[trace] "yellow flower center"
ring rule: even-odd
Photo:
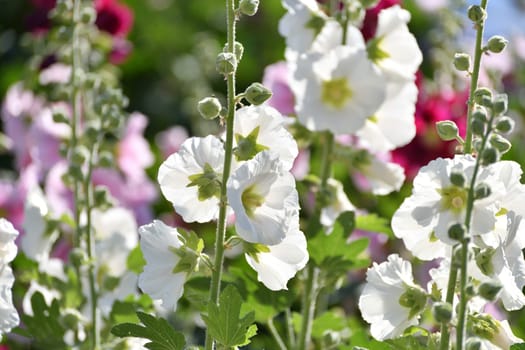
[[[328,80],[322,82],[321,93],[321,98],[322,102],[331,107],[335,109],[342,109],[345,105],[353,96],[353,92],[348,83],[348,80],[345,78],[339,78],[337,79]]]

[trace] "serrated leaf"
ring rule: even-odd
[[[150,340],[151,341],[144,346],[151,350],[180,350],[184,349],[185,343],[184,335],[178,332],[176,332],[166,320],[162,318],[156,318],[155,316],[142,312],[137,312],[136,314],[143,325],[131,323],[125,323],[114,326],[111,330],[111,333],[119,337],[136,337]]]
[[[376,214],[369,214],[357,216],[355,223],[355,228],[361,230],[372,232],[377,232],[386,234],[390,238],[394,238],[393,232],[390,226],[390,222],[388,219],[381,217]]]
[[[254,321],[254,312],[250,312],[241,318],[240,313],[242,302],[240,295],[234,286],[228,285],[221,294],[219,300],[219,306],[211,301],[208,306],[208,315],[202,315],[208,329],[209,334],[219,343],[227,347],[234,347],[249,344],[249,339],[255,335],[252,325]]]

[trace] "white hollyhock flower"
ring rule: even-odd
[[[290,133],[285,128],[285,119],[277,110],[269,106],[263,105],[258,106],[249,106],[241,108],[237,110],[234,122],[234,152],[237,161],[244,161],[252,158],[258,153],[263,150],[269,149],[273,152],[278,154],[285,170],[290,170],[298,153],[297,143]]]
[[[276,291],[278,290],[287,289],[287,283],[299,271],[305,266],[309,258],[307,247],[306,239],[303,233],[299,228],[299,221],[297,217],[292,223],[283,241],[276,245],[268,246],[262,251],[256,252],[252,254],[244,254],[248,263],[258,274],[258,280],[264,284],[268,289]]]
[[[396,254],[388,256],[388,261],[378,264],[374,262],[373,267],[367,270],[367,281],[359,300],[359,308],[364,319],[371,324],[371,335],[378,340],[390,339],[401,335],[406,328],[413,325],[417,325],[420,312],[424,309],[427,300],[425,292],[418,286],[414,285],[411,265]]]
[[[21,248],[26,256],[38,262],[42,262],[48,259],[52,246],[58,237],[58,232],[54,231],[50,233],[46,233],[47,224],[46,219],[49,213],[48,205],[45,196],[39,186],[35,186],[30,191],[27,197],[24,210],[24,217],[23,226],[25,233],[21,240]]]
[[[365,125],[356,133],[359,138],[359,143],[368,149],[374,152],[387,152],[407,144],[414,138],[416,133],[415,122],[415,104],[417,99],[418,91],[417,87],[414,82],[396,81],[386,83],[386,99],[379,109],[371,116],[367,119]]]
[[[336,179],[331,178],[328,180],[328,184],[332,193],[333,200],[327,207],[322,208],[321,212],[320,221],[323,226],[331,228],[341,213],[348,211],[354,211],[355,207],[350,201],[344,191],[343,185]]]
[[[448,231],[451,224],[464,223],[468,193],[468,188],[453,185],[450,180],[450,176],[453,171],[463,173],[466,179],[465,183],[470,184],[475,163],[475,159],[468,155],[457,155],[452,159],[445,159],[439,158],[430,162],[427,166],[421,168],[414,180],[413,194],[405,200],[392,217],[392,227],[395,235],[403,240],[406,247],[417,257],[423,260],[430,260],[444,256],[447,250],[447,245],[452,245],[457,242],[448,237]],[[479,199],[474,202],[472,214],[471,234],[480,235],[492,232],[495,224],[495,215],[499,208],[494,203],[497,193],[503,190],[503,185],[494,176],[494,171],[489,167],[483,167],[478,174],[477,184],[483,182],[489,185],[493,194],[483,199]]]
[[[177,213],[187,222],[207,222],[218,218],[219,208],[220,184],[222,176],[224,157],[224,147],[219,139],[211,135],[203,138],[192,137],[183,142],[178,152],[173,154],[166,159],[159,168],[158,179],[162,193],[173,205]]]
[[[363,127],[367,118],[373,115],[383,103],[385,96],[384,80],[370,62],[364,50],[343,46],[339,46],[323,54],[310,54],[299,59],[291,80],[291,88],[296,98],[296,109],[299,121],[312,131],[330,130],[335,134],[352,134]]]
[[[140,245],[146,264],[142,273],[140,274],[138,283],[141,290],[155,300],[161,300],[163,307],[169,310],[176,309],[177,302],[183,294],[183,288],[187,273],[183,272],[174,273],[173,271],[180,259],[180,257],[172,250],[182,247],[179,233],[176,228],[170,227],[160,221],[155,220],[152,223],[139,227],[140,241]]]
[[[263,151],[250,160],[241,165],[231,176],[227,184],[227,194],[229,203],[235,213],[236,219],[235,226],[238,235],[248,242],[266,245],[274,245],[283,241],[293,221],[298,219],[296,215],[299,209],[297,192],[295,188],[295,181],[292,174],[283,170],[282,164],[276,154],[270,151]]]
[[[413,80],[416,72],[422,61],[422,54],[414,36],[409,30],[407,24],[410,20],[410,13],[396,5],[379,12],[377,29],[375,37],[369,43],[369,49],[370,57],[386,75],[395,79]]]
[[[367,181],[371,192],[376,195],[386,195],[394,191],[398,191],[401,187],[405,179],[404,170],[399,164],[387,161],[378,156],[371,156],[367,161],[359,165],[358,169],[361,174],[364,175]]]
[[[125,208],[118,207],[114,207],[104,211],[95,210],[92,214],[92,223],[95,235],[97,260],[98,268],[103,270],[107,274],[114,277],[122,276],[127,270],[127,260],[129,252],[138,245],[137,225],[133,213]]]
[[[10,222],[3,218],[0,218],[0,337],[5,333],[10,332],[12,328],[13,328],[19,324],[19,317],[12,300],[12,291],[11,291],[14,281],[14,276],[9,264],[15,257],[17,253],[17,248],[14,242],[19,233]]]

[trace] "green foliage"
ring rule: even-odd
[[[151,350],[183,350],[186,343],[183,334],[175,331],[165,319],[156,317],[142,312],[137,312],[136,314],[143,325],[131,323],[125,323],[117,325],[112,328],[111,333],[119,337],[135,337],[148,339],[151,341],[144,346]]]
[[[525,343],[521,343],[519,344],[515,344],[510,347],[510,350],[525,350]]]
[[[228,285],[222,292],[220,296],[219,306],[212,302],[208,303],[208,315],[202,315],[208,329],[209,334],[219,343],[226,347],[231,347],[242,346],[250,343],[250,338],[256,334],[257,328],[254,324],[254,312],[250,312],[241,318],[240,314],[242,302],[241,296],[234,286]]]
[[[23,330],[17,329],[17,332],[23,335],[30,335],[33,341],[33,346],[38,349],[67,349],[66,345],[63,340],[66,329],[60,322],[61,317],[61,313],[58,302],[55,298],[50,306],[47,305],[43,295],[39,292],[35,292],[31,298],[31,303],[33,311],[33,316],[26,314],[21,314],[21,320],[27,329]]]
[[[330,331],[340,332],[347,328],[347,322],[344,316],[331,310],[314,319],[312,330],[312,338],[317,339],[322,338],[325,332]]]
[[[388,219],[381,217],[376,214],[368,214],[366,215],[361,215],[356,218],[355,224],[355,228],[361,230],[372,232],[377,232],[387,234],[390,238],[394,238],[393,232],[390,226],[390,222]]]
[[[137,245],[128,255],[127,262],[126,262],[128,270],[129,270],[137,274],[141,273],[146,263],[139,245]]]

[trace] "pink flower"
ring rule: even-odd
[[[186,129],[180,126],[175,126],[157,134],[155,139],[158,146],[162,154],[164,159],[173,153],[176,153],[179,149],[181,145],[189,136],[189,135]]]
[[[127,36],[127,35],[131,29],[133,22],[133,13],[130,8],[113,0],[97,0],[95,3],[97,14],[96,24],[99,29],[108,33],[114,36],[123,37]]]
[[[140,113],[135,112],[130,115],[122,138],[117,147],[117,163],[119,167],[126,176],[133,179],[145,176],[144,171],[145,169],[153,164],[154,158],[148,143],[144,138],[143,133],[147,125],[147,118]]]
[[[278,110],[282,115],[290,115],[295,114],[294,105],[294,96],[290,88],[288,74],[289,70],[286,62],[281,61],[265,67],[263,81],[263,85],[270,89],[273,93],[272,97],[266,102],[271,106]]]

